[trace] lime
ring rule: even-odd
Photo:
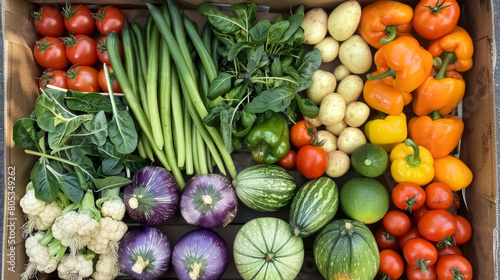
[[[363,177],[359,177],[348,180],[343,186],[340,191],[340,205],[346,215],[352,219],[363,222],[366,224],[371,224],[376,222],[383,218],[389,208],[389,195],[385,187],[375,179]]]
[[[362,145],[355,149],[351,155],[351,163],[353,167],[357,172],[363,176],[371,178],[377,177],[383,174],[386,170],[388,166],[389,162],[389,158],[387,152],[381,146],[369,143]]]

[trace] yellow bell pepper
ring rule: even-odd
[[[366,136],[369,141],[374,144],[381,145],[400,143],[404,141],[407,137],[407,130],[406,115],[402,113],[398,115],[386,115],[381,113],[372,120],[368,121],[365,125],[364,130]]]
[[[411,139],[406,139],[405,141],[394,148],[390,153],[391,169],[391,173],[395,181],[399,183],[406,182],[414,183],[421,186],[425,185],[431,182],[434,176],[434,160],[430,152],[426,148],[419,146]]]
[[[457,191],[465,188],[470,185],[473,179],[473,174],[469,167],[465,163],[459,159],[450,155],[437,159],[436,158],[434,162],[435,176],[434,181],[442,182],[448,185],[453,191]]]

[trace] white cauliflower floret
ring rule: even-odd
[[[99,223],[99,229],[97,233],[93,237],[92,241],[87,244],[88,248],[93,251],[97,254],[108,254],[114,251],[117,246],[117,241],[121,240],[128,228],[126,224],[121,221],[117,221],[109,217],[102,217]]]
[[[101,208],[101,212],[102,216],[106,217],[110,217],[115,220],[120,221],[122,220],[125,214],[126,210],[125,204],[120,200],[108,200],[103,203]]]
[[[34,189],[31,189],[22,197],[20,201],[20,205],[22,209],[23,212],[28,215],[37,215],[44,210],[44,209],[47,204],[44,202],[36,199]],[[30,184],[32,184],[31,181]]]
[[[62,210],[63,209],[56,204],[54,203],[52,204],[47,204],[42,212],[41,211],[35,220],[35,224],[34,228],[40,230],[46,230],[51,227],[55,220],[61,215]]]
[[[37,271],[45,273],[50,273],[54,271],[57,267],[58,263],[57,259],[49,255],[49,250],[47,246],[40,245],[38,241],[45,235],[38,231],[36,234],[26,239],[25,243],[26,253],[29,258],[29,262],[24,272],[22,273],[21,278],[24,280],[34,277]]]
[[[80,249],[87,245],[95,236],[99,229],[99,223],[95,220],[86,212],[77,213],[76,211],[71,211],[57,218],[52,227],[52,233],[55,238],[61,241],[62,245],[70,247],[73,256]]]
[[[114,254],[104,254],[100,255],[95,267],[95,271],[92,275],[93,280],[111,280],[116,278],[119,273],[120,266],[118,260],[117,256]]]
[[[91,276],[93,272],[93,260],[86,260],[84,255],[79,255],[74,256],[67,254],[62,257],[60,262],[57,268],[59,278],[62,279],[80,280],[87,277]]]

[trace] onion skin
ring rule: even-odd
[[[171,253],[171,248],[170,243],[166,235],[161,231],[154,227],[144,226],[136,229],[126,234],[120,242],[118,252],[118,260],[121,267],[124,271],[135,279],[142,280],[153,280],[160,279],[166,272],[170,263]]]
[[[219,279],[226,269],[228,262],[228,250],[227,245],[221,236],[217,233],[208,229],[200,229],[189,232],[185,235],[175,244],[172,255],[172,266],[179,280],[214,280]]]
[[[181,213],[187,223],[204,228],[217,228],[224,227],[232,221],[236,215],[238,202],[236,194],[230,180],[225,177],[217,174],[196,175],[188,181],[185,186],[181,198],[180,207]]]
[[[125,187],[124,194],[124,200],[128,214],[135,220],[145,225],[155,226],[163,224],[173,216],[177,211],[180,199],[180,191],[174,177],[164,167],[151,166],[147,166],[140,169],[132,178],[132,184]]]

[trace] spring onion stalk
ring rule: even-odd
[[[213,173],[214,172],[213,169],[212,157],[210,153],[210,151],[207,145],[206,148],[206,152],[205,150],[206,158],[206,165],[207,163],[209,173]]]
[[[131,31],[129,26],[126,22],[122,29],[122,43],[124,55],[127,57],[134,57],[133,43]],[[128,59],[124,61],[127,76],[130,83],[131,89],[133,93],[137,96],[138,95],[137,84],[137,75],[135,61],[134,59]]]
[[[169,29],[171,28],[171,21],[169,12],[167,4],[168,3],[164,1],[162,4],[161,9],[162,14],[165,21]]]
[[[147,66],[148,58],[146,54],[146,51],[144,43],[145,42],[142,30],[140,26],[135,22],[131,22],[130,25],[136,39],[137,45],[137,51],[139,52],[135,52],[139,59],[140,65],[142,72],[142,76],[145,81],[147,78]]]
[[[151,144],[145,134],[142,134],[143,140],[144,149],[147,157],[151,162],[154,162],[154,155],[153,148]],[[170,171],[171,169],[168,165],[168,169],[166,166],[166,169]]]
[[[198,151],[197,150],[200,173],[198,174],[208,174],[208,168],[205,143],[202,136],[200,132],[199,132],[197,133],[196,134],[196,140],[197,144],[196,144]]]
[[[177,117],[173,119],[173,127],[174,145],[177,157],[177,166],[182,168],[185,164],[186,160],[186,153],[184,131],[184,126],[182,118]],[[172,70],[171,87],[171,102],[172,116],[182,116],[183,114],[182,110],[183,106],[182,104],[181,97],[178,74],[174,65],[171,65]]]
[[[208,22],[207,20],[203,27],[202,31],[201,36],[202,41],[206,49],[210,56],[212,55],[212,51],[211,47],[213,38],[213,34],[211,28],[209,20]],[[214,60],[214,65],[216,64]]]
[[[148,158],[147,157],[143,143],[142,132],[141,135],[138,140],[137,151],[138,149],[139,155],[140,157],[144,159]]]
[[[146,51],[150,49],[150,45],[151,33],[152,27],[154,23],[153,16],[152,18],[151,14],[147,17],[144,29],[144,35]],[[146,55],[149,56],[149,52],[146,52]]]
[[[137,80],[137,86],[138,92],[143,109],[149,121],[150,116],[149,113],[149,108],[147,102],[147,91],[144,76],[141,65],[142,63],[140,60],[140,54],[139,47],[140,43],[137,40],[137,39],[132,32],[131,35],[134,54],[133,58],[135,61],[135,65],[136,69],[137,77],[133,78]]]
[[[167,8],[168,8],[171,21],[171,29],[179,47],[180,53],[183,57],[186,62],[186,65],[190,72],[192,77],[194,77],[194,67],[192,59],[191,60],[190,50],[185,32],[185,29],[183,25],[182,16],[180,11],[176,3],[172,0],[167,0]]]
[[[198,143],[197,139],[198,137],[198,133],[195,125],[192,125],[192,145],[191,149],[193,152],[193,162],[195,174],[201,174],[199,156]]]
[[[184,127],[186,148],[185,151],[186,156],[185,165],[186,174],[191,176],[194,172],[193,154],[192,145],[192,121],[188,111],[187,108],[183,108],[183,113]]]
[[[147,92],[147,101],[149,113],[149,117],[152,130],[153,134],[154,142],[150,143],[152,145],[156,145],[160,151],[162,150],[164,145],[159,109],[158,100],[158,74],[159,50],[160,34],[155,24],[152,31],[151,44],[150,54],[148,59],[147,80],[146,86]]]

